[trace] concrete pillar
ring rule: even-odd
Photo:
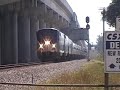
[[[39,29],[39,21],[36,16],[31,16],[30,21],[30,35],[31,45],[30,43],[31,51],[31,61],[38,61],[37,54],[37,44],[36,31],[40,30]]]
[[[4,56],[5,56],[3,51],[4,49],[4,40],[5,42],[4,38],[5,34],[4,36],[5,31],[4,27],[5,19],[5,15],[3,16],[1,16],[1,20],[0,21],[1,21],[0,34],[0,39],[1,37],[0,41],[1,45],[0,43],[1,51],[1,64],[4,64]]]
[[[49,27],[51,28],[55,28],[57,27],[53,24]]]
[[[46,28],[46,24],[44,20],[45,19],[40,19],[39,22],[39,29],[44,28]]]
[[[68,26],[66,26],[66,21],[67,20],[63,19],[63,26],[64,28]]]
[[[41,16],[43,18],[47,17],[48,13],[47,12],[47,6],[45,4],[41,4],[41,13],[42,11]]]
[[[2,36],[1,32],[2,34],[2,21],[0,16],[0,66],[1,64],[1,60],[2,62],[1,55],[1,46]]]
[[[51,25],[54,21],[53,19],[54,17],[53,12],[55,11],[51,10],[53,9],[47,8],[47,12],[44,18],[45,22],[49,22]]]
[[[59,17],[58,13],[54,12],[53,14],[54,20],[53,18],[53,22],[56,28],[59,28],[59,23],[60,25],[59,21]]]
[[[11,17],[10,19],[10,14],[7,13],[4,18],[4,31],[2,32],[3,36],[2,34],[3,37],[1,38],[5,40],[2,40],[2,60],[3,58],[2,64],[8,64],[13,63],[11,61],[12,59],[11,54],[12,56],[11,50],[12,52],[12,48],[10,47],[12,47],[11,42],[11,33],[12,35],[11,31],[11,27],[10,23],[11,25],[10,21]]]
[[[49,22],[46,23],[46,28],[50,28],[50,26],[51,26]]]
[[[69,27],[69,23],[66,19],[66,27]]]
[[[62,16],[59,15],[59,28],[64,28],[62,27],[63,21],[63,20]]]
[[[30,19],[27,15],[26,16],[24,12],[23,14],[18,17],[18,57],[19,63],[25,63],[30,62]]]
[[[4,23],[3,21],[4,25],[4,30],[2,32],[2,57],[3,61],[2,59],[2,64],[14,64],[18,62],[18,56],[17,52],[18,54],[17,50],[18,52],[17,39],[18,41],[17,36],[17,14],[12,12],[8,13],[6,13],[4,17]]]
[[[30,1],[26,0],[26,4],[29,2],[31,2],[31,6],[33,7],[37,7],[37,0],[32,0]]]
[[[13,61],[14,59],[15,63],[18,63],[18,17],[17,13],[13,13],[12,20],[13,21],[12,25],[13,35],[13,39],[12,37],[13,41],[12,44],[13,42],[12,48],[13,46]]]

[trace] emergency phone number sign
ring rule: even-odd
[[[120,72],[120,31],[105,31],[104,34],[104,54],[105,68],[105,72]]]

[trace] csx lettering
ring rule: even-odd
[[[120,40],[120,34],[116,33],[110,33],[112,34],[108,34],[107,37],[108,40]]]

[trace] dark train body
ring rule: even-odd
[[[85,58],[87,54],[86,50],[82,49],[82,47],[81,46],[76,44],[64,34],[60,31],[56,29],[52,28],[45,28],[47,29],[42,29],[37,32],[37,34],[38,48],[37,52],[39,59],[43,60],[41,61],[46,61],[50,60],[52,61],[54,60],[56,62],[64,60],[64,61],[67,60],[78,59]]]

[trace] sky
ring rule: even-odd
[[[100,36],[103,32],[103,28],[102,17],[101,12],[104,7],[106,8],[111,2],[111,0],[67,0],[67,1],[73,10],[77,15],[77,18],[81,28],[85,28],[86,27],[86,23],[85,19],[87,15],[88,16],[90,17],[90,24],[89,22],[90,28],[89,33],[90,39],[90,43],[92,44],[96,44],[97,38],[99,34]],[[105,31],[112,31],[115,29],[111,27],[106,23],[108,22],[105,22],[105,23]]]

